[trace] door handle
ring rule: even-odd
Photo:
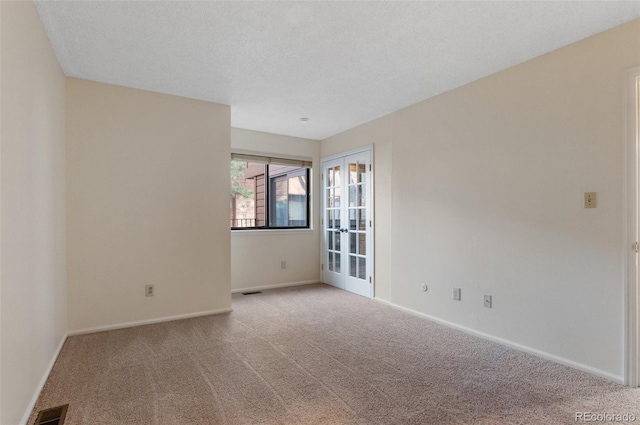
[[[346,228],[342,228],[341,227],[340,232],[348,233],[348,229]]]

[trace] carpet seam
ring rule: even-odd
[[[359,416],[355,410],[339,395],[319,378],[317,377],[301,365],[294,359],[289,357],[276,346],[269,341],[264,340],[278,352],[295,364],[298,368],[317,382],[327,391],[338,399],[348,411],[357,417]]]
[[[292,411],[285,401],[282,397],[268,381],[268,380],[261,375],[251,364],[247,358],[243,358],[243,363],[256,375],[262,380],[278,399],[281,403],[285,410],[296,417],[299,422],[300,420],[299,415]],[[232,348],[233,352],[235,350]]]
[[[222,421],[222,424],[229,424],[224,407],[221,401],[218,393],[213,384],[209,379],[205,372],[204,367],[200,362],[198,358],[192,354],[189,354],[204,380],[210,388],[212,394],[219,410]]]

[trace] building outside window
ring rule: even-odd
[[[262,157],[234,154],[231,161],[231,228],[235,230],[244,229],[271,229],[294,228],[309,228],[309,194],[310,162],[278,158]]]

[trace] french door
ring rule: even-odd
[[[340,157],[324,160],[322,164],[323,197],[322,240],[322,280],[326,283],[369,298],[373,298],[373,253],[372,180],[372,150],[363,151]]]

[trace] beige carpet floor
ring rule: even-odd
[[[640,392],[443,326],[331,287],[319,284],[271,291],[249,296],[234,295],[232,313],[69,337],[29,420],[32,425],[36,411],[61,404],[70,403],[66,424],[438,424],[575,424],[575,412],[634,413],[640,423]]]

